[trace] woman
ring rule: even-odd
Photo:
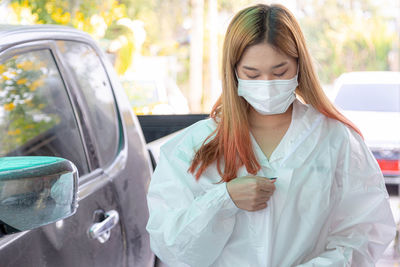
[[[152,249],[161,260],[170,266],[284,267],[295,266],[350,266],[365,267],[374,265],[395,235],[395,225],[381,171],[376,161],[364,142],[358,129],[337,110],[324,94],[312,65],[301,30],[293,15],[283,5],[259,5],[242,10],[234,17],[227,30],[223,51],[223,92],[211,111],[211,118],[200,121],[189,127],[161,147],[159,162],[149,186],[148,199],[150,217],[146,228],[150,235]]]

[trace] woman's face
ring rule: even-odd
[[[237,65],[236,71],[239,78],[245,80],[273,80],[277,79],[282,80],[292,79],[297,73],[297,63],[296,59],[278,51],[271,45],[267,43],[260,43],[246,48],[240,60]]]

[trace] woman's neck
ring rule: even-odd
[[[267,115],[263,115],[259,113],[252,107],[250,107],[249,116],[249,125],[252,130],[260,131],[265,130],[272,130],[283,126],[286,125],[291,122],[292,115],[293,103],[289,106],[289,107],[285,113],[279,114]]]

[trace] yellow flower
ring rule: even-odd
[[[44,80],[42,79],[40,79],[35,81],[30,85],[29,90],[31,91],[35,91],[36,89],[44,84]]]
[[[69,12],[65,12],[61,17],[61,20],[62,24],[68,24],[70,22],[71,16]]]
[[[61,24],[68,24],[70,20],[71,17],[69,12],[65,12],[64,14],[62,9],[58,7],[58,9],[57,7],[53,13],[51,13],[51,18],[55,21]]]
[[[16,82],[18,85],[25,84],[28,80],[26,78],[22,78],[24,79],[21,79]]]
[[[25,129],[30,129],[34,128],[34,125],[33,124],[29,124],[25,126]]]
[[[6,66],[2,65],[0,65],[0,74],[1,74],[6,70]]]
[[[21,133],[21,130],[19,129],[17,129],[13,131],[9,130],[8,133],[7,131],[8,135],[17,135]]]
[[[30,8],[29,2],[30,1],[27,0],[23,1],[21,6],[22,6],[26,8]]]
[[[4,80],[10,80],[11,78],[6,75],[2,74],[4,75],[2,76]]]
[[[34,63],[31,61],[26,61],[22,62],[18,64],[17,63],[17,67],[26,71],[32,70],[34,66]]]
[[[84,14],[82,12],[78,11],[75,13],[75,19],[80,22],[84,22]]]
[[[50,2],[48,2],[45,4],[45,8],[48,13],[52,14],[54,11],[54,3]]]
[[[6,111],[10,111],[14,109],[15,107],[14,103],[8,103],[10,104],[6,104],[3,106]]]

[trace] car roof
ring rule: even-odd
[[[45,24],[41,25],[0,25],[0,51],[12,45],[23,43],[28,41],[51,40],[77,40],[81,41],[92,42],[91,37],[86,33],[82,31],[69,27],[57,25],[49,25]]]
[[[392,71],[361,71],[359,72],[353,72],[344,73],[336,80],[341,84],[396,84],[400,84],[400,72]]]

